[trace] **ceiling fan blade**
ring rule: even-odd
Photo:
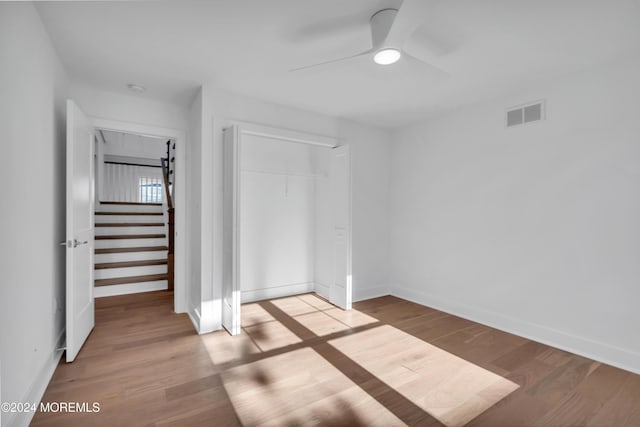
[[[288,71],[291,72],[295,72],[303,70],[322,66],[339,62],[345,61],[363,56],[373,53],[373,49],[369,49],[369,50],[353,55],[327,61],[306,66],[295,68]]]
[[[408,56],[435,69],[441,70],[439,71],[444,74],[449,75],[449,74],[437,66],[439,58],[436,52],[428,46],[418,42],[411,40],[409,40],[405,45],[403,49],[403,53]]]
[[[422,67],[425,72],[434,78],[442,79],[450,77],[450,74],[438,67],[429,62],[422,59],[404,50],[403,53],[406,58],[413,63]]]
[[[409,37],[424,23],[432,4],[432,0],[403,0],[403,1],[397,13],[385,40],[385,45],[391,47],[402,48]]]

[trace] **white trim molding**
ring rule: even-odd
[[[424,292],[394,287],[391,295],[436,309],[519,336],[598,361],[635,373],[640,375],[640,354],[599,342],[540,325],[521,320],[513,317],[439,297],[435,295]]]
[[[283,297],[287,296],[291,296],[314,292],[314,282],[309,282],[307,283],[291,284],[274,287],[245,291],[241,291],[241,303],[247,303],[257,301]]]
[[[366,300],[381,297],[390,295],[390,288],[387,286],[380,286],[378,287],[362,289],[358,289],[354,286],[353,293],[353,302],[363,301]]]
[[[314,145],[330,148],[334,148],[338,146],[338,139],[333,137],[313,134],[287,129],[273,127],[252,123],[233,120],[237,124],[242,134],[262,137],[290,142]]]

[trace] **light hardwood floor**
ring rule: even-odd
[[[172,314],[173,293],[169,291],[105,298],[96,300],[96,326],[74,364],[60,363],[42,401],[47,402],[100,402],[99,413],[36,413],[33,426],[154,426],[313,425],[328,426],[403,425],[536,426],[640,426],[640,376],[394,297],[384,297],[357,303],[351,312],[343,312],[311,294],[243,305],[243,335],[233,338],[222,332],[197,336],[187,316]]]

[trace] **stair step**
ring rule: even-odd
[[[95,212],[95,215],[103,215],[124,216],[130,215],[141,216],[161,216],[164,214],[161,212],[130,212],[126,211],[118,212],[108,211],[110,212]]]
[[[117,262],[101,263],[95,264],[95,269],[123,268],[128,267],[150,266],[157,265],[162,265],[167,264],[167,259],[159,259],[155,260],[145,260],[137,261]]]
[[[129,267],[94,269],[94,281],[106,279],[128,277],[148,275],[164,274],[168,274],[168,264],[162,264],[158,265],[150,265]]]
[[[164,234],[134,234],[126,235],[103,235],[95,236],[95,240],[107,240],[130,239],[147,239],[160,238],[164,238],[167,236]]]
[[[162,203],[150,203],[130,202],[126,202],[106,201],[101,201],[100,204],[103,205],[122,205],[143,206],[162,206]]]
[[[145,223],[141,222],[139,223],[97,223],[96,222],[95,227],[150,227],[148,226],[160,227],[164,226],[164,223],[160,222],[161,223]]]
[[[149,292],[167,290],[168,288],[168,280],[160,280],[158,281],[124,284],[94,287],[94,291],[93,293],[95,298],[109,297],[111,296],[145,292]]]
[[[145,204],[129,203],[121,202],[123,203],[111,204],[104,204],[96,206],[95,213],[103,212],[116,213],[130,213],[137,212],[147,214],[152,214],[163,213],[165,207],[161,204]]]
[[[104,248],[95,250],[95,254],[123,253],[134,252],[141,252],[160,251],[164,251],[168,250],[168,246],[147,246],[145,247],[134,247],[112,248]]]
[[[95,254],[94,259],[94,264],[98,264],[118,262],[127,262],[140,261],[153,260],[166,259],[168,256],[168,250],[162,251],[133,252],[113,253],[109,253]]]
[[[166,273],[162,274],[157,274],[138,276],[123,277],[117,278],[104,279],[94,280],[94,286],[98,287],[103,286],[108,286],[113,285],[134,283],[147,282],[162,280],[167,280],[167,274]]]

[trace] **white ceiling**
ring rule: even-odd
[[[158,161],[162,156],[166,157],[167,153],[166,138],[162,138],[125,133],[107,130],[100,130],[101,135],[104,139],[104,153],[114,155],[138,157],[142,158],[151,159]]]
[[[369,17],[379,9],[400,6],[401,0],[241,0],[182,1],[163,2],[43,2],[37,5],[42,18],[73,81],[111,91],[124,92],[128,83],[139,83],[149,88],[144,96],[186,105],[200,83],[207,82],[234,92],[276,103],[385,127],[403,126],[433,113],[493,97],[533,82],[542,81],[627,57],[640,55],[640,0],[591,1],[585,0],[423,0],[432,2],[431,12],[411,41],[436,40],[447,48],[434,64],[451,74],[444,79],[427,68],[403,59],[392,67],[377,66],[367,58],[291,74],[290,69],[353,54],[370,47]]]

